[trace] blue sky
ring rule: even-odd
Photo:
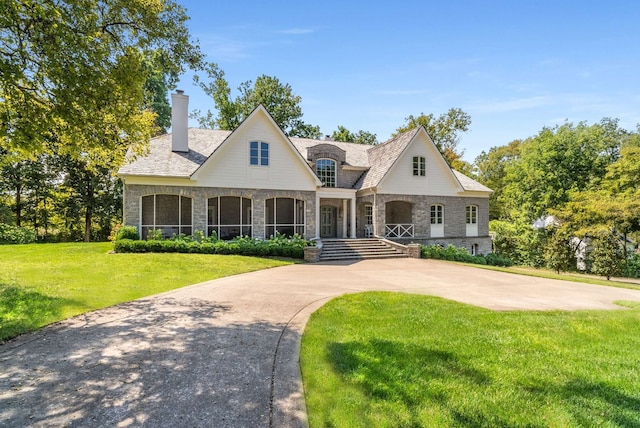
[[[583,121],[594,123],[605,117],[619,118],[621,127],[632,130],[640,120],[640,2],[621,0],[607,1],[517,1],[398,1],[393,2],[305,1],[228,1],[176,0],[186,8],[191,19],[189,27],[209,60],[218,63],[233,88],[262,74],[273,76],[292,86],[294,92],[301,96],[305,122],[320,126],[323,134],[331,134],[340,124],[352,131],[365,130],[377,134],[379,142],[388,139],[409,114],[432,113],[438,116],[453,107],[464,109],[472,118],[471,130],[462,136],[460,147],[465,150],[465,159],[471,162],[483,150],[537,134],[544,126]],[[213,109],[213,102],[185,75],[178,86],[190,96],[190,109]]]

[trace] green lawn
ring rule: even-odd
[[[636,278],[612,278],[610,281],[605,278],[594,275],[575,272],[563,272],[558,274],[554,271],[548,269],[523,266],[500,267],[496,266],[482,265],[463,263],[459,263],[461,264],[473,267],[522,275],[551,279],[555,279],[567,281],[623,288],[636,289],[640,289],[640,279]],[[454,264],[459,262],[450,262]]]
[[[433,297],[390,293],[363,293],[334,299],[312,315],[302,340],[301,363],[310,423],[311,427],[568,427],[576,426],[640,427],[640,304],[628,304],[634,309],[614,311],[539,312],[529,311],[497,312]]]
[[[62,244],[0,245],[0,342],[14,336],[78,314],[207,280],[292,263],[288,261],[253,257],[192,254],[110,254],[113,243],[66,243]]]

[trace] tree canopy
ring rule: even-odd
[[[40,152],[53,141],[58,149],[75,155],[90,149],[125,152],[127,146],[144,144],[152,132],[154,114],[144,107],[145,87],[152,70],[144,61],[153,53],[164,71],[174,80],[184,69],[185,65],[198,66],[202,55],[191,40],[186,24],[188,18],[183,7],[171,0],[63,0],[59,1],[5,1],[0,4],[0,141],[2,146],[15,150]]]
[[[377,135],[366,131],[360,130],[355,133],[353,133],[343,126],[338,126],[338,129],[332,133],[331,137],[334,141],[349,142],[359,144],[363,144],[372,145],[378,143],[377,139]]]
[[[617,158],[617,148],[621,143],[620,137],[615,139],[614,134],[623,135],[615,122],[605,118],[601,122],[590,126],[583,122],[576,124],[568,123],[551,128],[546,127],[535,136],[520,144],[518,159],[507,166],[504,188],[500,200],[508,216],[508,211],[520,211],[531,222],[540,217],[549,213],[549,209],[561,206],[569,201],[571,193],[597,187],[605,175],[606,167]]]
[[[429,134],[437,147],[447,162],[453,166],[456,160],[460,160],[464,154],[464,150],[459,150],[458,146],[461,138],[460,134],[468,131],[471,123],[471,116],[458,108],[451,108],[448,112],[437,117],[432,114],[425,115],[423,112],[418,117],[411,115],[405,118],[405,124],[399,127],[393,135],[394,137],[419,126],[423,126]]]
[[[261,103],[267,110],[286,135],[305,138],[320,138],[320,128],[306,123],[302,120],[303,113],[300,104],[302,100],[300,96],[294,94],[290,85],[281,83],[278,78],[265,75],[259,76],[255,82],[249,80],[241,83],[238,88],[238,95],[232,100],[231,95],[231,89],[223,71],[215,64],[207,64],[206,71],[209,81],[203,81],[197,74],[194,78],[195,82],[213,99],[216,113],[209,110],[205,113],[195,110],[192,116],[196,118],[201,126],[207,128],[216,128],[226,130],[234,130]]]

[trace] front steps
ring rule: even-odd
[[[354,260],[392,258],[405,258],[409,256],[403,252],[398,248],[392,246],[379,239],[322,239],[322,251],[320,255],[319,261]]]

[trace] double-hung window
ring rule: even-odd
[[[477,223],[478,207],[474,205],[470,205],[466,207],[466,224],[471,225],[476,225]]]
[[[419,156],[414,156],[413,159],[413,176],[426,176],[425,157]]]
[[[258,141],[252,141],[249,145],[250,165],[257,166],[269,166],[269,143]]]

